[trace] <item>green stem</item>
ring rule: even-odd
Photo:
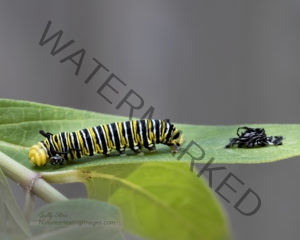
[[[62,201],[68,199],[64,195],[59,192],[49,184],[43,179],[41,177],[39,173],[32,171],[20,164],[8,156],[1,152],[0,153],[0,167],[6,176],[10,177],[14,181],[20,184],[25,190],[29,190],[42,199],[47,202]]]

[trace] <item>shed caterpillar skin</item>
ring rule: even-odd
[[[251,128],[244,126],[246,127],[238,127],[236,135],[237,133],[238,138],[231,138],[229,143],[225,146],[225,148],[229,148],[234,146],[235,145],[236,145],[240,148],[245,147],[250,148],[259,147],[263,147],[271,145],[282,145],[283,136],[272,136],[268,137],[265,132],[265,128]]]

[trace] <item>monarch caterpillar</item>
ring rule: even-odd
[[[244,147],[252,148],[256,146],[264,147],[270,145],[282,145],[283,136],[273,136],[267,137],[264,128],[251,128],[244,126],[246,127],[239,127],[237,130],[237,134],[238,138],[232,138],[230,139],[230,143],[225,146],[225,148],[233,147],[236,143],[237,144],[239,148]],[[241,129],[244,129],[245,131],[241,133],[240,132]]]
[[[143,146],[151,151],[155,151],[155,144],[161,143],[169,146],[173,153],[176,153],[180,148],[183,143],[183,133],[167,120],[157,120],[147,119],[145,120],[135,120],[101,125],[90,128],[86,128],[75,132],[63,132],[56,134],[49,133],[42,130],[41,129],[40,134],[47,138],[32,146],[29,151],[29,158],[33,165],[38,166],[44,166],[49,162],[53,165],[62,165],[65,160],[71,160],[85,156],[91,156],[95,154],[104,154],[108,156],[112,150],[117,150],[120,154],[122,156],[126,155],[125,151],[126,147],[131,149],[138,154],[142,154],[141,150]]]

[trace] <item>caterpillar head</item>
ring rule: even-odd
[[[31,147],[29,151],[29,158],[32,164],[39,167],[47,164],[49,160],[49,158],[47,150],[44,145],[40,142]]]
[[[168,144],[168,145],[174,154],[175,153],[179,151],[177,150],[180,150],[180,146],[182,146],[184,141],[183,136],[183,135],[182,131],[178,129],[175,127],[174,127],[169,141]]]

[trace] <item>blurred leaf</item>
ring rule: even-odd
[[[63,201],[47,204],[34,213],[31,223],[32,231],[34,238],[32,238],[49,240],[56,239],[79,239],[92,240],[96,239],[111,240],[120,240],[124,239],[122,232],[122,217],[120,211],[116,207],[106,203],[95,200],[81,199],[72,199],[74,200]]]
[[[50,182],[71,182],[76,181],[86,183],[89,198],[97,199],[109,202],[120,207],[124,218],[124,227],[128,231],[150,239],[203,239],[207,240],[214,239],[229,239],[227,226],[225,217],[220,206],[206,182],[198,178],[188,170],[188,164],[173,162],[165,163],[160,162],[146,163],[123,163],[111,165],[101,165],[89,167],[84,167],[80,169],[46,173],[41,176]]]
[[[22,240],[26,239],[30,239],[31,234],[28,223],[26,221],[13,196],[7,181],[1,169],[0,170],[0,239],[18,239]]]

